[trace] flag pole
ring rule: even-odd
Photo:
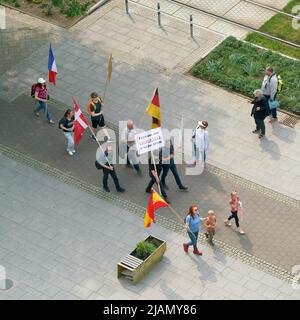
[[[112,70],[111,66],[112,68],[112,54],[111,52],[109,59],[108,65],[107,76],[106,78],[104,91],[103,98],[103,102],[105,102],[105,98],[107,93],[109,83],[111,79]]]
[[[168,206],[171,212],[175,214],[175,215],[178,219],[181,223],[182,222],[182,218],[176,210],[168,204]],[[193,236],[195,239],[195,236],[191,230],[190,229],[188,225],[188,230]]]
[[[159,180],[159,177],[157,171],[156,164],[154,158],[153,152],[151,149],[151,156],[154,166],[155,171],[158,178]],[[160,183],[158,183],[158,186],[159,194],[162,195],[160,185]]]

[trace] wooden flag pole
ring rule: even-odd
[[[154,166],[156,174],[159,180],[159,177],[157,171],[156,164],[154,158],[153,152],[151,149],[151,156]],[[160,183],[158,183],[158,186],[159,194],[162,195],[160,185]]]
[[[105,102],[105,98],[107,93],[109,83],[110,83],[112,72],[112,54],[110,54],[108,65],[107,72],[107,76],[106,78],[104,91],[103,98],[103,102]]]

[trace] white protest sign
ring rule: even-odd
[[[137,150],[139,155],[146,153],[150,151],[153,151],[163,147],[164,145],[164,141],[162,131],[160,127],[158,128],[153,129],[135,135],[135,139]]]

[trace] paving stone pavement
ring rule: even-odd
[[[15,299],[64,299],[68,300],[85,299],[101,300],[108,299],[270,299],[300,299],[300,291],[292,288],[291,284],[280,280],[210,248],[205,248],[203,258],[196,257],[191,254],[185,255],[181,247],[186,237],[168,230],[155,223],[149,231],[144,229],[142,219],[104,201],[5,157],[0,153],[0,215],[1,219],[0,232],[0,265],[5,266],[7,278],[14,280],[14,287],[6,291],[0,291],[0,300]],[[120,259],[133,249],[136,243],[146,237],[150,233],[167,241],[167,251],[159,264],[139,284],[134,285],[127,279],[117,279],[116,265]],[[20,186],[27,186],[22,188],[22,198],[20,194]],[[124,236],[120,238],[121,232]]]
[[[199,204],[202,216],[205,216],[209,209],[215,210],[219,223],[216,238],[221,241],[231,246],[290,272],[292,267],[299,264],[300,258],[300,244],[297,236],[300,225],[300,202],[287,198],[232,175],[223,172],[212,166],[202,176],[185,176],[181,173],[183,180],[190,188],[188,193],[179,192],[171,176],[166,179],[169,186],[168,193],[173,207],[183,216],[189,206],[193,203]],[[43,118],[37,119],[32,113],[34,102],[31,97],[22,96],[11,104],[7,104],[0,100],[2,106],[1,123],[0,129],[1,143],[48,165],[75,177],[81,181],[101,188],[102,172],[97,172],[94,166],[97,146],[89,137],[89,133],[85,134],[75,157],[71,159],[65,151],[65,138],[56,126],[48,125]],[[121,184],[128,190],[121,198],[138,205],[142,208],[146,206],[149,195],[144,192],[148,179],[148,169],[144,167],[142,177],[137,176],[123,165],[116,165],[117,170]],[[223,227],[223,221],[228,215],[228,203],[229,195],[232,190],[238,190],[245,207],[245,218],[243,222],[243,227],[248,234],[244,237],[237,234],[234,227],[230,229]],[[65,110],[65,105],[50,103],[49,109],[55,120],[60,118]],[[164,217],[177,221],[176,217],[167,208],[160,211]],[[286,227],[284,212],[289,214],[289,228]],[[18,194],[22,196],[24,186],[20,184]],[[15,119],[15,113],[22,114],[21,118]],[[115,194],[114,186],[111,186],[111,192]],[[12,128],[11,123],[16,123]]]
[[[113,76],[106,103],[106,118],[115,123],[121,119],[132,118],[141,126],[141,116],[150,100],[155,86],[159,87],[160,93],[163,127],[169,128],[179,127],[182,115],[184,119],[184,125],[195,123],[197,119],[208,119],[211,144],[208,159],[209,163],[227,171],[296,199],[300,200],[300,164],[299,123],[294,130],[277,123],[272,125],[267,124],[267,138],[263,141],[258,141],[257,137],[251,134],[254,120],[249,117],[250,107],[248,100],[206,83],[176,72],[177,61],[173,69],[167,66],[171,54],[181,51],[182,47],[197,46],[181,42],[185,36],[180,36],[171,44],[175,45],[166,57],[160,56],[162,46],[168,48],[169,41],[166,35],[156,35],[157,41],[152,56],[157,57],[156,62],[148,56],[138,59],[133,48],[130,52],[121,51],[121,42],[126,43],[134,35],[138,35],[141,41],[147,41],[150,45],[149,37],[154,37],[149,28],[149,21],[142,15],[133,15],[134,22],[121,11],[120,7],[111,2],[69,31],[58,28],[22,14],[8,11],[9,15],[25,25],[39,26],[50,33],[53,40],[53,46],[59,71],[56,88],[51,88],[52,97],[69,105],[71,101],[70,97],[74,94],[82,107],[86,104],[89,92],[96,90],[103,93],[108,53],[112,52],[115,58]],[[7,101],[12,101],[18,96],[28,92],[33,80],[42,75],[46,76],[46,70],[49,45],[47,43],[18,65],[12,67],[0,77],[0,97]],[[182,61],[186,67],[191,61],[185,63],[185,59],[197,60],[203,55],[197,52],[204,47],[200,45],[194,56],[188,51]],[[107,22],[114,17],[122,22],[121,30],[115,30],[116,24]],[[123,40],[114,40],[110,38],[122,32],[126,35]],[[88,36],[89,28],[97,28],[94,38]],[[105,41],[99,36],[101,32],[108,35]],[[142,32],[137,31],[146,24],[147,29]],[[142,46],[136,49],[142,54],[145,50]],[[109,35],[109,29],[114,33]],[[192,42],[186,37],[185,41]],[[209,32],[208,39],[212,36]]]

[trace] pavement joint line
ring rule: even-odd
[[[112,194],[108,194],[98,187],[97,187],[65,173],[40,161],[34,159],[29,155],[22,153],[4,145],[0,144],[0,153],[12,160],[32,168],[71,186],[84,191],[91,195],[111,203],[111,204],[135,214],[143,219],[146,208]],[[293,273],[289,271],[243,251],[233,247],[221,241],[215,240],[215,245],[214,249],[226,255],[241,261],[259,270],[267,273],[277,278],[291,283],[294,277]],[[173,231],[182,235],[185,235],[185,231],[182,224],[177,221],[167,218],[157,213],[157,222],[160,226]],[[205,239],[205,235],[201,233],[199,236],[199,241],[202,246],[210,247]]]

